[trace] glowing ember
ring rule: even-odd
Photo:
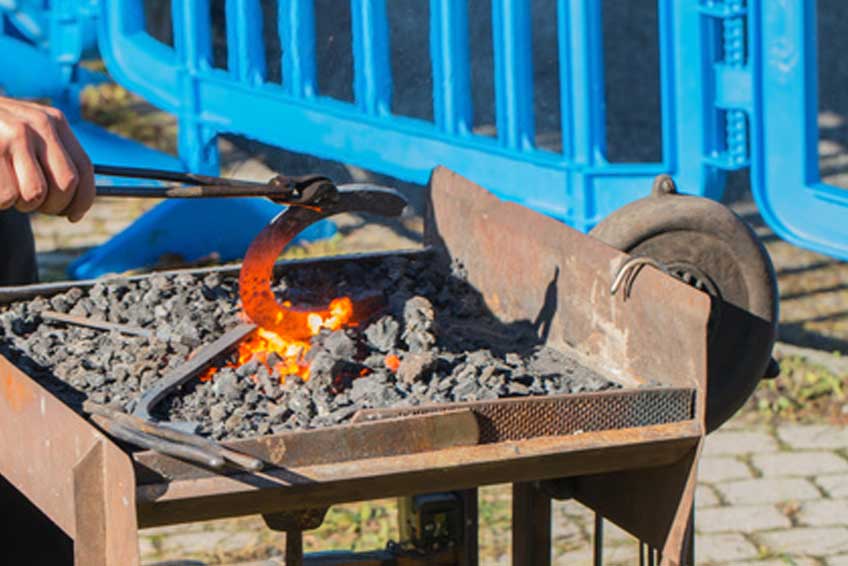
[[[386,356],[384,361],[387,368],[392,372],[396,372],[400,365],[400,360],[398,356],[394,354],[390,354]]]
[[[239,344],[237,359],[223,366],[237,368],[252,361],[256,361],[266,367],[271,374],[276,370],[283,381],[286,375],[296,375],[305,381],[309,378],[309,365],[305,357],[311,346],[308,341],[288,338],[265,328],[258,328],[254,334]],[[334,331],[351,324],[353,313],[353,303],[348,297],[333,299],[326,312],[307,313],[307,318],[310,336],[314,336],[324,329]],[[200,377],[200,381],[210,381],[220,368],[210,368]],[[285,311],[280,311],[277,316],[285,317]],[[291,303],[285,302],[284,306],[289,307]]]

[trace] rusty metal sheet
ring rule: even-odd
[[[609,293],[615,272],[630,257],[553,219],[511,202],[502,201],[487,191],[445,168],[435,168],[430,180],[431,206],[426,219],[425,241],[435,248],[445,250],[451,261],[462,266],[471,284],[482,293],[489,309],[505,322],[520,320],[534,321],[539,333],[550,346],[574,353],[588,366],[629,386],[655,382],[686,387],[701,385],[706,373],[706,332],[710,309],[710,297],[652,268],[643,269],[635,280],[629,300]]]
[[[477,418],[471,410],[462,408],[455,410],[448,404],[444,411],[433,414],[395,418],[373,422],[286,433],[258,438],[226,442],[225,446],[260,459],[270,465],[282,467],[309,466],[426,452],[460,446],[472,446],[479,442],[480,430]],[[162,482],[163,478],[171,480],[214,476],[218,472],[147,450],[133,455],[139,467],[139,484]],[[228,469],[229,475],[239,474],[239,469]]]
[[[561,436],[575,433],[638,427],[688,420],[694,417],[695,388],[640,388],[627,390],[612,390],[593,393],[552,395],[445,404],[431,404],[409,407],[370,409],[361,411],[354,416],[354,423],[395,417],[430,414],[452,408],[466,408],[472,410],[480,423],[480,443],[488,443],[525,439],[543,436]]]
[[[701,439],[702,427],[693,420],[673,424],[463,447],[407,455],[268,470],[258,474],[219,475],[138,486],[139,522],[144,527],[181,522],[278,511],[290,508],[308,508],[337,503],[443,490],[464,489],[482,485],[515,481],[529,481],[643,468],[673,463],[681,459]]]

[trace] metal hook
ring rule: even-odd
[[[624,296],[625,300],[629,298],[632,286],[639,271],[646,265],[650,265],[664,273],[669,274],[669,270],[661,263],[649,257],[640,256],[631,258],[621,265],[616,274],[611,285],[610,290],[611,295],[615,295],[624,283]]]

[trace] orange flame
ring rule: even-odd
[[[276,369],[282,382],[287,375],[297,375],[304,381],[309,378],[309,365],[305,358],[311,346],[308,340],[289,338],[268,329],[260,327],[256,332],[239,344],[236,360],[229,362],[224,367],[237,368],[251,361],[256,361],[273,373]],[[309,337],[316,335],[325,329],[333,331],[338,330],[351,323],[353,315],[353,304],[350,298],[342,297],[333,300],[326,311],[306,313]],[[199,379],[204,382],[212,379],[219,369],[213,367],[206,371]],[[269,360],[274,353],[279,361]],[[287,301],[284,306],[291,306]]]

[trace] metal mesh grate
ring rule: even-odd
[[[611,430],[679,422],[693,418],[695,389],[664,388],[660,389],[640,389],[577,395],[564,395],[503,400],[484,402],[457,403],[393,409],[363,411],[358,417],[357,421],[416,415],[460,408],[471,408],[477,416],[480,427],[480,443],[489,443],[538,437],[566,435],[581,432]]]

